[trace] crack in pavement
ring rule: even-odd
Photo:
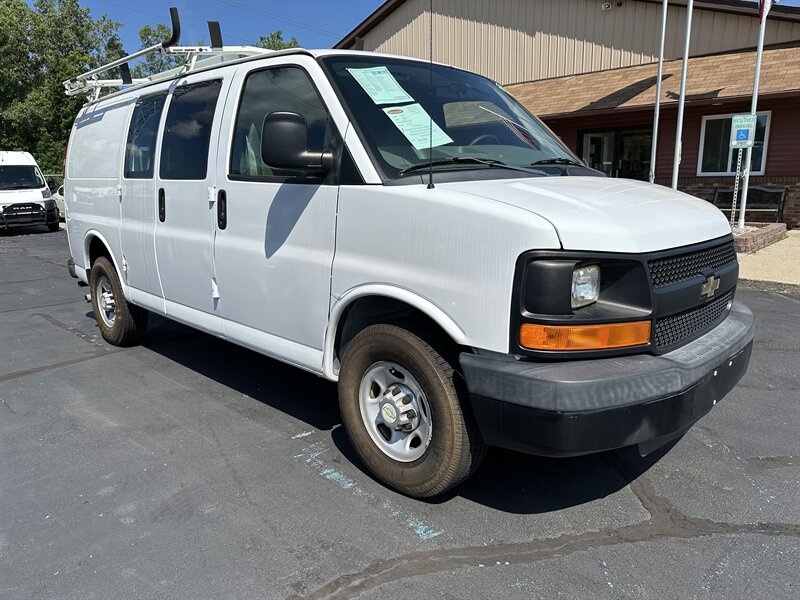
[[[745,460],[749,463],[754,466],[766,469],[772,469],[794,467],[800,467],[800,456],[771,456],[767,457],[750,457]]]
[[[769,536],[786,536],[800,538],[800,525],[784,523],[733,524],[685,515],[674,507],[669,500],[656,494],[650,482],[642,475],[633,480],[625,467],[613,459],[612,466],[626,477],[631,489],[651,516],[649,520],[631,525],[551,538],[540,538],[526,542],[442,549],[423,552],[415,552],[374,562],[359,572],[341,576],[305,596],[293,595],[293,599],[333,600],[356,597],[381,585],[407,578],[473,566],[503,564],[527,564],[594,548],[667,539],[688,539],[718,535],[759,534]]]
[[[80,338],[83,341],[95,347],[106,349],[106,346],[98,340],[97,335],[91,336],[77,329],[50,315],[42,313],[35,313],[31,316],[37,316],[63,330],[73,334]]]

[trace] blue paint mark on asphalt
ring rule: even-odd
[[[423,523],[409,518],[406,525],[415,532],[420,539],[427,540],[437,537],[443,533],[443,531],[437,531],[432,529]]]
[[[344,490],[350,491],[354,496],[365,498],[371,504],[376,505],[380,502],[372,493],[360,487],[352,480],[326,463],[320,456],[329,450],[322,442],[315,442],[293,457],[301,460],[312,468],[320,476],[335,483]],[[382,506],[387,515],[399,522],[412,531],[419,539],[426,541],[442,535],[444,531],[434,529],[410,513],[405,513],[398,507],[388,501],[383,501]]]

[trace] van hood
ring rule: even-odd
[[[40,189],[1,190],[0,191],[0,207],[4,208],[6,206],[13,204],[21,204],[34,203],[43,204],[44,200],[42,196],[42,192],[44,188]]]
[[[717,238],[732,233],[726,217],[710,203],[667,187],[634,180],[593,177],[566,176],[533,178],[460,182],[436,184],[442,187],[512,205],[536,214],[547,220],[554,226],[564,249],[629,253],[642,253],[678,247]]]

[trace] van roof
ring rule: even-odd
[[[38,166],[34,158],[29,152],[17,151],[0,151],[0,165],[33,165]]]
[[[226,60],[218,55],[196,60],[191,73],[204,72],[228,66],[289,55],[304,55],[316,58],[334,55],[371,56],[386,58],[402,59],[429,64],[429,62],[416,58],[392,54],[342,49],[318,49],[310,50],[302,48],[290,48],[285,50],[273,51],[265,50],[261,52]],[[87,102],[87,105],[95,104],[110,98],[114,98],[160,83],[189,75],[182,66],[151,76],[147,81],[135,84],[120,90]],[[434,64],[445,64],[434,61]],[[237,51],[231,49],[232,54]]]

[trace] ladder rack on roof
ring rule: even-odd
[[[221,62],[251,56],[271,53],[271,50],[250,46],[223,46],[219,23],[214,21],[208,21],[211,46],[200,46],[182,47],[176,45],[180,38],[180,23],[177,8],[170,6],[170,14],[172,25],[172,33],[169,39],[106,64],[63,82],[66,95],[73,96],[85,93],[90,103],[99,100],[102,89],[117,88],[150,82],[192,72],[197,69],[209,65],[209,59],[215,59]],[[156,53],[186,56],[185,65],[145,78],[132,79],[128,65],[129,61],[147,56]],[[120,69],[120,78],[112,79],[101,79],[97,76],[116,68]]]

